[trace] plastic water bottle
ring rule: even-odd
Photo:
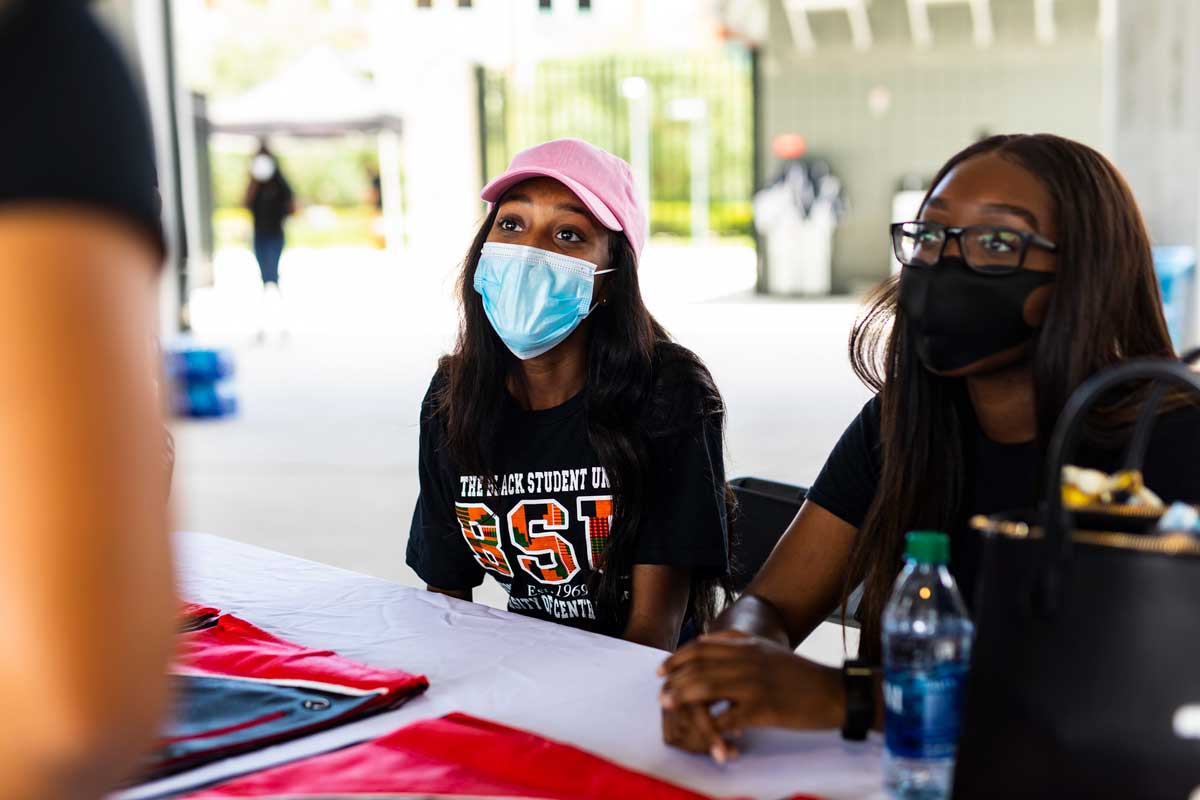
[[[906,535],[906,562],[884,613],[882,627],[884,662],[884,698],[886,717],[885,787],[891,797],[906,800],[949,798],[974,629],[956,585],[948,570],[949,540],[945,533],[915,532]]]

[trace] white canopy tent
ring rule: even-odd
[[[315,48],[272,78],[237,96],[212,104],[207,115],[208,129],[215,133],[261,136],[274,134],[303,137],[329,137],[359,132],[376,134],[378,141],[382,206],[388,247],[398,246],[403,240],[403,213],[400,194],[401,151],[400,147],[401,119],[392,112],[374,83],[356,74],[337,53],[328,48]]]

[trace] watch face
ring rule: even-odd
[[[856,741],[864,740],[874,721],[875,713],[874,668],[865,661],[851,660],[842,665],[846,692],[846,718],[842,733],[845,739]]]

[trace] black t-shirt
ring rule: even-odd
[[[461,473],[452,463],[445,448],[444,422],[435,414],[432,398],[440,379],[435,378],[422,406],[419,463],[420,491],[408,541],[407,562],[428,585],[443,589],[459,590],[477,587],[489,573],[509,591],[509,611],[611,635],[622,634],[628,605],[615,617],[598,611],[588,582],[604,549],[613,519],[613,488],[588,438],[584,392],[555,409],[522,411],[510,397],[504,402],[497,463],[498,474],[490,479]],[[634,552],[633,563],[669,565],[690,569],[701,578],[728,572],[727,525],[724,501],[725,479],[719,418],[707,417],[692,427],[653,445],[653,495]]]
[[[282,174],[277,171],[269,180],[259,185],[252,196],[250,206],[255,232],[261,235],[282,235],[284,221],[290,212],[293,200],[293,193],[291,187]]]
[[[0,4],[0,211],[14,203],[41,203],[79,205],[117,214],[138,227],[164,252],[152,138],[145,110],[123,59],[81,0],[20,0]]]
[[[878,396],[869,400],[838,441],[808,494],[808,499],[856,528],[861,527],[878,488],[882,466],[880,438],[880,401]],[[963,422],[967,428],[971,494],[965,506],[967,513],[985,515],[1031,509],[1036,506],[1044,457],[1037,443],[1000,444],[987,438],[969,414]],[[1200,465],[1196,460],[1200,452],[1200,411],[1191,405],[1160,415],[1155,422],[1143,470],[1146,485],[1168,503],[1180,500],[1200,504]],[[968,604],[973,600],[980,545],[979,535],[965,527],[965,519],[959,529],[951,532],[951,569]],[[1108,450],[1085,447],[1072,463],[1111,472],[1120,469],[1123,449]]]

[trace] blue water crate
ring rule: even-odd
[[[222,384],[205,382],[203,383],[189,383],[176,387],[172,397],[172,409],[175,416],[195,418],[218,418],[231,416],[237,412],[238,404],[231,388]]]
[[[1195,291],[1196,249],[1189,246],[1158,246],[1153,248],[1153,260],[1162,298],[1164,314],[1172,340],[1177,350],[1182,351],[1193,344],[1193,329],[1195,325],[1194,295]]]
[[[235,371],[233,357],[229,351],[192,346],[184,346],[166,350],[164,354],[164,368],[166,376],[169,380],[183,380],[191,382],[215,382],[224,381],[232,377]]]
[[[170,390],[170,407],[174,416],[192,418],[219,418],[231,416],[237,412],[238,404],[230,380],[236,372],[233,354],[227,349],[207,347],[184,341],[164,347],[164,371]]]

